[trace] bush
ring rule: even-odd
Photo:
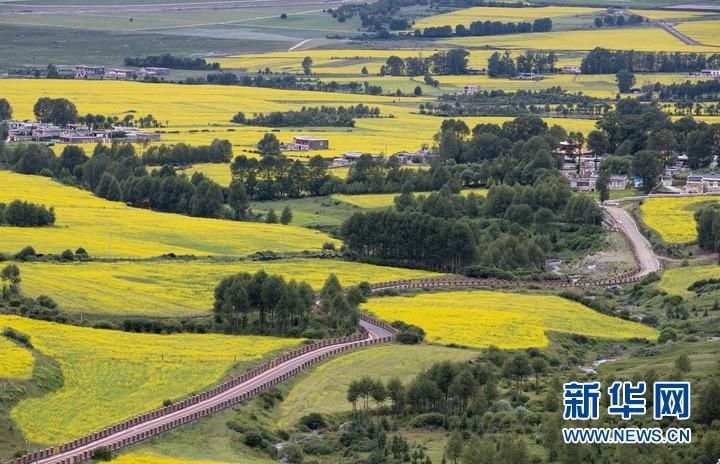
[[[60,257],[62,261],[74,261],[75,257],[74,253],[69,249],[67,249],[62,252],[61,257]]]
[[[162,404],[164,408],[165,407],[172,406],[173,405],[173,401],[169,399],[165,399]]]
[[[45,308],[51,309],[55,309],[58,305],[57,304],[51,297],[44,295],[40,295],[41,296],[38,296],[36,301],[40,305]]]
[[[37,255],[33,247],[29,246],[28,246],[24,248],[14,256],[14,259],[20,261],[24,261],[33,260]]]
[[[438,428],[444,426],[444,416],[439,413],[428,413],[424,414],[421,414],[415,417],[411,423],[412,427],[417,428]]]
[[[321,414],[317,413],[312,413],[302,417],[299,421],[299,425],[305,427],[310,430],[318,430],[326,427],[327,424]]]
[[[105,446],[100,446],[102,447],[95,448],[92,453],[92,458],[101,461],[108,461],[112,460],[112,454],[109,448]]]
[[[425,334],[424,330],[417,326],[400,321],[396,321],[391,324],[399,331],[396,337],[397,341],[402,344],[416,344],[420,343],[424,340]]]
[[[257,448],[263,446],[263,437],[261,433],[255,430],[248,430],[244,433],[243,442],[246,446],[253,448]]]
[[[304,453],[317,456],[326,455],[330,455],[336,452],[338,447],[336,442],[331,440],[318,437],[310,437],[302,442],[302,448]]]
[[[658,343],[663,344],[669,341],[676,341],[678,338],[678,334],[676,330],[672,328],[666,328],[662,329],[658,338]]]
[[[13,329],[8,327],[6,327],[3,331],[4,336],[13,340],[27,347],[32,349],[33,346],[28,335],[24,334]]]

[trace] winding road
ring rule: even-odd
[[[389,324],[362,314],[360,322],[360,335],[323,341],[294,350],[264,364],[239,377],[231,379],[209,390],[172,405],[156,410],[62,445],[34,452],[8,462],[8,464],[72,464],[91,460],[94,449],[106,447],[113,451],[137,444],[173,429],[233,406],[301,372],[311,365],[339,353],[356,348],[392,341],[397,332]],[[494,279],[443,278],[410,280],[380,283],[371,286],[374,293],[391,289],[397,290],[448,287],[471,287],[513,285],[537,285],[556,288],[569,286],[614,285],[636,281],[650,273],[660,270],[660,263],[650,244],[640,231],[632,217],[624,209],[611,205],[605,205],[606,220],[627,238],[638,264],[636,271],[604,280],[580,283],[567,281],[527,282],[505,282]]]

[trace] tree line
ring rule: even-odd
[[[142,160],[138,157],[132,144],[116,142],[109,146],[101,144],[95,146],[92,157],[87,156],[82,147],[67,145],[57,158],[49,148],[36,144],[19,144],[4,150],[3,155],[8,165],[20,174],[39,174],[54,178],[66,184],[79,186],[103,198],[113,201],[122,201],[134,206],[201,217],[218,217],[235,220],[235,211],[225,208],[225,196],[232,197],[221,186],[197,172],[191,177],[177,175],[172,167],[166,166],[148,173]]]
[[[124,62],[125,66],[142,67],[158,67],[175,69],[196,70],[216,70],[220,69],[219,63],[209,63],[203,58],[196,58],[175,56],[170,54],[165,54],[161,55],[155,55],[143,57],[125,57]]]
[[[598,28],[605,26],[611,27],[616,26],[621,27],[627,25],[636,25],[645,22],[645,19],[641,16],[634,14],[630,14],[626,19],[626,16],[622,14],[618,15],[610,14],[595,17],[594,21],[594,25]]]
[[[622,70],[633,72],[697,72],[703,69],[720,67],[720,53],[709,55],[701,53],[665,52],[658,52],[627,50],[611,50],[600,47],[596,47],[584,57],[581,63],[581,70],[583,74],[615,74]]]
[[[54,225],[56,218],[55,212],[53,207],[46,207],[46,206],[16,199],[7,204],[0,202],[0,226],[3,225],[21,227],[38,227]]]
[[[143,153],[142,158],[143,163],[147,165],[155,165],[174,164],[183,165],[195,163],[228,163],[232,158],[232,145],[227,139],[214,139],[210,145],[198,146],[194,146],[183,143],[168,145],[164,144],[151,146]]]
[[[507,76],[512,77],[521,72],[529,73],[530,72],[543,73],[554,72],[556,64],[558,60],[557,55],[553,52],[540,52],[528,51],[518,56],[516,60],[512,58],[511,53],[507,51],[503,53],[494,52],[488,60],[487,72],[490,77]]]
[[[509,115],[518,116],[524,114],[548,114],[553,112],[559,115],[582,114],[595,116],[611,107],[603,100],[578,93],[567,92],[558,86],[536,91],[530,90],[518,90],[514,92],[508,92],[501,90],[480,91],[472,94],[445,94],[438,98],[438,103],[421,104],[419,108],[421,114],[431,114],[444,117],[453,116]]]
[[[312,107],[303,107],[299,110],[281,111],[266,113],[257,113],[251,118],[246,117],[243,112],[239,112],[234,115],[231,122],[247,125],[270,127],[354,127],[356,118],[380,117],[380,109],[376,107],[370,107],[360,103],[356,105],[333,107],[328,106]]]
[[[414,36],[425,38],[438,38],[476,36],[486,36],[521,33],[529,33],[548,32],[552,30],[552,21],[549,17],[548,18],[535,19],[532,23],[527,21],[515,23],[516,22],[484,21],[472,21],[468,27],[463,24],[459,24],[454,27],[450,25],[427,27],[420,31],[419,29],[415,31]]]
[[[348,335],[356,331],[359,319],[357,305],[365,300],[365,293],[358,287],[353,287],[346,295],[337,277],[333,274],[329,275],[317,297],[319,301],[318,311],[314,311],[316,303],[316,296],[311,286],[305,282],[287,281],[280,275],[270,275],[261,270],[254,274],[242,273],[224,278],[215,289],[213,311],[217,322],[224,325],[226,329],[234,334],[239,333],[268,334],[286,336],[321,338],[332,336]],[[367,285],[362,287],[367,291]]]
[[[449,75],[466,74],[468,71],[468,60],[469,52],[464,49],[450,49],[452,50],[442,51],[435,53],[429,57],[421,57],[423,56],[403,58],[395,55],[390,56],[380,70],[380,75],[405,76],[427,76],[432,73],[438,75]]]
[[[376,85],[372,85],[367,82],[340,82],[334,81],[324,82],[319,79],[299,78],[293,75],[284,74],[273,77],[271,69],[267,68],[253,76],[249,75],[239,76],[232,72],[211,73],[204,77],[187,77],[183,83],[188,84],[238,85],[248,87],[284,89],[350,93],[374,95],[383,95],[383,87]]]
[[[648,101],[652,99],[655,94],[659,100],[665,102],[688,101],[701,102],[716,101],[720,100],[720,80],[713,79],[702,81],[666,84],[656,83],[643,95],[642,99]]]

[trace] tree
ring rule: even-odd
[[[391,55],[386,61],[387,72],[393,76],[400,76],[404,74],[405,70],[405,63],[403,59],[399,56]]]
[[[602,204],[609,199],[609,184],[611,175],[608,169],[601,169],[596,181],[596,189],[599,194],[599,199]]]
[[[230,182],[228,197],[228,204],[233,210],[236,219],[243,219],[247,217],[250,203],[248,197],[244,184],[238,180],[234,179]]]
[[[365,76],[368,75],[368,70],[366,66],[363,66],[361,70],[361,74]]]
[[[496,464],[497,461],[496,456],[497,452],[494,444],[488,439],[482,440],[476,436],[472,436],[467,442],[463,450],[461,457],[461,464]]]
[[[290,205],[286,205],[283,209],[280,218],[280,223],[284,225],[285,225],[289,224],[292,220],[293,215],[289,206]]]
[[[33,110],[34,114],[39,121],[55,124],[60,126],[64,126],[75,121],[78,116],[77,107],[71,102],[64,98],[58,98],[40,97],[34,106]]]
[[[0,98],[0,121],[12,119],[12,108],[8,100],[4,98]]]
[[[535,374],[535,382],[536,392],[539,392],[539,380],[540,376],[546,374],[548,370],[548,366],[545,360],[541,357],[537,357],[532,360],[531,364],[533,371]]]
[[[710,379],[701,389],[699,401],[699,422],[706,424],[710,424],[714,421],[720,419],[720,382],[716,379]]]
[[[280,143],[276,135],[271,133],[266,133],[260,141],[258,142],[257,147],[260,152],[263,156],[281,156],[281,148]]]
[[[11,264],[4,267],[0,274],[0,280],[4,281],[8,281],[12,287],[16,287],[20,284],[21,280],[20,273],[20,269],[15,264]]]
[[[422,89],[420,86],[416,86],[413,92],[414,96],[422,96],[423,92],[422,93]]]
[[[587,145],[590,150],[597,156],[601,156],[608,152],[610,143],[607,134],[603,131],[597,130],[593,130],[588,134],[587,141]]]
[[[600,16],[596,17],[595,17],[594,21],[594,25],[599,28],[602,27],[603,23],[603,21],[602,17],[598,17]]]
[[[627,93],[634,86],[636,82],[635,75],[627,69],[622,69],[616,73],[616,79],[619,91],[622,93]]]
[[[565,209],[565,213],[566,221],[573,224],[593,224],[598,225],[602,219],[602,211],[594,199],[588,195],[584,194],[577,195],[573,195],[568,202]]]
[[[657,152],[650,150],[641,150],[635,154],[631,164],[634,175],[641,179],[643,193],[649,193],[653,191],[658,183],[659,177],[663,174],[664,168],[661,159],[661,155]]]
[[[514,378],[516,382],[516,388],[519,390],[523,378],[532,373],[532,370],[528,356],[525,352],[516,354],[507,360],[503,366],[502,371],[503,375],[508,378]]]
[[[305,75],[309,75],[312,73],[312,69],[313,61],[311,57],[310,56],[306,56],[302,61],[302,65],[303,71]]]
[[[677,357],[674,363],[674,366],[680,373],[685,374],[691,371],[692,367],[690,359],[687,354],[682,354]]]
[[[287,443],[282,448],[279,453],[279,457],[285,462],[289,464],[302,464],[304,461],[304,454],[302,449],[300,446],[293,443]]]
[[[278,218],[273,208],[269,209],[267,213],[266,212],[265,222],[269,224],[277,224],[278,222]]]
[[[463,437],[461,433],[457,431],[452,432],[445,447],[445,457],[449,460],[454,464],[457,464],[458,460],[462,454],[464,443]]]
[[[708,167],[712,161],[715,135],[712,128],[692,130],[687,136],[685,145],[688,158],[688,164],[691,169],[695,169]]]

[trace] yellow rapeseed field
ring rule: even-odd
[[[357,194],[353,195],[343,194],[334,194],[331,196],[335,199],[357,207],[370,209],[375,208],[383,208],[395,205],[394,204],[394,199],[399,195],[395,193],[390,193],[388,194]],[[486,196],[488,189],[480,188],[475,189],[468,189],[462,190],[462,193],[466,195],[472,192],[477,195]],[[428,194],[420,191],[419,195]]]
[[[439,275],[431,272],[379,266],[345,261],[324,259],[291,259],[292,260],[223,262],[213,261],[152,261],[107,263],[95,262],[62,264],[56,263],[30,263],[21,265],[22,290],[33,297],[42,294],[52,296],[65,311],[100,314],[127,315],[178,316],[207,315],[212,307],[214,289],[222,278],[240,272],[254,272],[263,269],[270,274],[280,274],[289,279],[307,282],[319,291],[329,274],[334,273],[346,287],[363,281],[376,282],[400,279],[421,278]]]
[[[661,280],[658,284],[658,288],[663,290],[670,294],[683,296],[688,298],[693,296],[693,292],[687,290],[692,284],[701,280],[710,279],[716,279],[720,278],[720,266],[714,265],[708,265],[706,266],[700,266],[673,268],[665,271],[662,276]]]
[[[232,143],[235,154],[254,149],[257,142],[270,129],[258,127],[236,125],[229,122],[235,112],[242,111],[248,116],[258,112],[285,111],[305,106],[363,104],[379,107],[384,118],[358,119],[354,128],[282,128],[275,132],[281,141],[290,141],[294,135],[305,134],[329,138],[330,150],[291,153],[301,158],[319,154],[328,157],[351,151],[378,153],[393,153],[405,150],[418,150],[423,144],[432,143],[432,136],[439,131],[442,118],[418,114],[418,104],[430,101],[429,97],[383,97],[337,93],[265,89],[236,86],[225,86],[164,84],[160,85],[121,81],[102,81],[3,79],[0,83],[0,95],[10,100],[16,118],[33,118],[32,107],[40,96],[65,97],[73,101],[82,115],[87,113],[123,116],[130,113],[140,116],[150,113],[167,127],[161,129],[163,143],[207,144],[215,138],[226,138]],[[594,128],[594,121],[562,118],[547,118],[548,124],[560,124],[568,130],[588,132]],[[513,118],[503,117],[463,118],[471,127],[480,122],[501,122]]]
[[[654,20],[675,20],[693,18],[697,18],[714,14],[712,12],[690,11],[681,11],[669,9],[665,10],[632,9],[630,9],[629,12]]]
[[[475,21],[490,21],[513,22],[530,21],[541,18],[557,19],[563,17],[570,17],[596,14],[605,11],[597,8],[553,6],[534,8],[482,7],[482,6],[457,10],[449,13],[431,16],[417,20],[413,28],[418,29],[449,25],[454,26],[461,24],[468,26]]]
[[[0,379],[13,379],[24,380],[31,378],[34,362],[34,358],[31,352],[5,337],[0,336]]]
[[[691,21],[682,23],[677,26],[677,29],[684,34],[704,45],[717,47],[720,46],[720,21],[714,20],[716,21]]]
[[[0,227],[0,252],[16,252],[29,245],[42,253],[60,253],[65,249],[83,247],[93,256],[132,257],[150,257],[172,252],[178,254],[246,256],[256,251],[268,250],[285,251],[319,250],[324,242],[337,242],[322,233],[298,227],[272,224],[241,222],[192,217],[129,207],[120,202],[111,202],[94,196],[88,192],[72,187],[62,185],[48,178],[17,174],[0,170],[0,203],[20,199],[55,207],[57,219],[53,227],[32,228]]]
[[[256,361],[271,352],[288,349],[298,344],[300,340],[253,336],[240,336],[185,334],[167,335],[141,334],[79,327],[28,319],[15,316],[0,316],[0,327],[11,327],[30,336],[35,348],[58,362],[65,382],[61,389],[41,397],[23,400],[11,410],[11,415],[28,440],[43,444],[53,444],[69,440],[141,413],[161,406],[164,399],[177,400],[219,381],[236,362]]]
[[[697,238],[696,222],[694,218],[695,210],[700,203],[720,201],[720,197],[705,196],[697,197],[659,198],[647,198],[641,206],[642,217],[646,225],[656,231],[665,242],[678,244],[694,242]]]
[[[426,331],[428,341],[445,344],[457,344],[475,347],[494,345],[506,349],[516,349],[547,346],[548,341],[546,333],[550,331],[581,334],[601,338],[624,338],[637,337],[653,339],[658,335],[655,330],[640,324],[601,314],[582,305],[556,296],[483,291],[463,291],[370,299],[363,308],[388,321],[401,320],[421,327]]]
[[[591,50],[596,47],[627,50],[652,51],[704,52],[711,53],[716,52],[718,48],[707,46],[694,46],[685,44],[681,41],[662,29],[654,27],[609,29],[565,31],[542,33],[513,34],[478,37],[466,37],[447,39],[445,43],[468,47],[479,47],[488,46],[513,49],[558,50]]]

